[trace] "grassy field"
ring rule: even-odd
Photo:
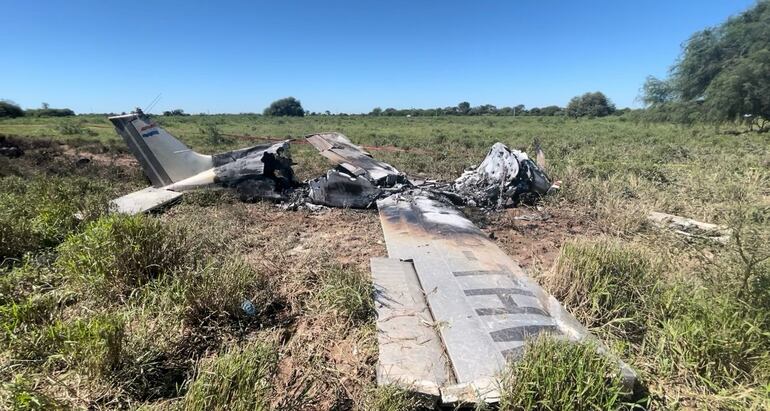
[[[391,387],[375,387],[377,352],[368,258],[387,254],[375,210],[286,211],[270,203],[241,204],[227,191],[195,193],[164,214],[123,218],[104,214],[107,199],[148,185],[106,118],[83,116],[68,119],[22,118],[0,121],[0,133],[24,147],[26,154],[16,159],[0,157],[0,331],[0,408],[21,409],[82,408],[107,409],[431,409],[431,405]],[[551,117],[462,117],[406,118],[338,117],[274,118],[243,116],[157,117],[158,122],[200,152],[224,151],[267,139],[298,138],[313,132],[339,131],[409,175],[450,180],[481,159],[496,140],[529,151],[537,137],[546,152],[549,175],[563,182],[561,192],[543,200],[539,210],[526,208],[470,215],[578,318],[639,373],[643,384],[633,395],[621,392],[613,369],[589,347],[566,346],[547,340],[533,341],[526,358],[506,372],[501,409],[608,409],[638,407],[654,409],[768,409],[770,400],[770,134],[729,134],[727,127],[635,123],[622,117],[578,121]],[[686,238],[652,227],[644,218],[653,209],[729,226],[735,235],[727,245]],[[303,179],[317,176],[331,166],[310,147],[298,141],[291,146],[298,174]],[[512,217],[533,211],[549,217],[542,221],[521,221]],[[246,315],[240,306],[246,298],[254,305],[255,315]]]

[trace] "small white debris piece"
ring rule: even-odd
[[[304,206],[310,211],[313,212],[321,212],[329,210],[329,207],[322,205],[314,204],[309,202],[305,202]]]
[[[671,229],[676,233],[687,237],[708,239],[722,243],[727,243],[732,235],[732,231],[725,226],[697,221],[689,218],[658,212],[651,212],[648,216],[649,220],[658,227]]]
[[[482,378],[476,381],[455,384],[447,386],[441,388],[441,399],[442,403],[447,404],[464,405],[478,403],[495,403],[499,402],[500,398],[501,385],[497,378]]]

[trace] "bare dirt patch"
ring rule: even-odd
[[[563,243],[574,236],[598,235],[600,231],[589,217],[577,210],[550,207],[538,209],[531,207],[519,207],[500,211],[489,214],[483,230],[495,239],[503,250],[515,260],[524,268],[530,271],[536,271],[550,268],[557,257]]]

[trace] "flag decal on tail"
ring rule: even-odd
[[[157,124],[153,122],[141,127],[139,130],[142,137],[146,138],[150,137],[154,135],[159,135],[159,131],[157,129]],[[145,133],[146,130],[147,132]]]

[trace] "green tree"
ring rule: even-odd
[[[301,105],[300,101],[293,97],[286,97],[272,102],[271,105],[264,110],[263,114],[267,116],[288,116],[301,117],[305,115],[305,112]]]
[[[671,81],[661,80],[653,76],[648,76],[643,86],[643,91],[642,100],[647,106],[663,104],[671,101],[674,99],[675,93]]]
[[[15,103],[9,100],[0,100],[0,118],[12,118],[24,116],[24,111]]]
[[[679,102],[668,106],[675,107],[701,101],[706,118],[715,121],[732,120],[738,118],[751,118],[757,121],[770,119],[770,0],[760,0],[752,7],[739,15],[730,18],[722,24],[696,33],[684,44],[682,54],[672,69],[672,76],[667,80],[659,80],[649,77],[643,88],[643,102],[652,106],[670,102]]]
[[[471,108],[470,103],[466,101],[462,101],[464,102],[459,103],[457,107],[459,113],[463,115],[467,115],[470,112]]]
[[[715,120],[729,120],[745,116],[746,118],[757,117],[757,121],[762,121],[763,126],[765,121],[770,120],[770,49],[765,49],[741,58],[736,59],[730,66],[724,68],[717,77],[712,80],[705,92],[707,96],[704,101],[706,112],[709,118]]]
[[[612,114],[615,110],[614,104],[601,92],[598,91],[593,93],[589,92],[571,99],[566,109],[567,115],[574,117],[602,117]]]

